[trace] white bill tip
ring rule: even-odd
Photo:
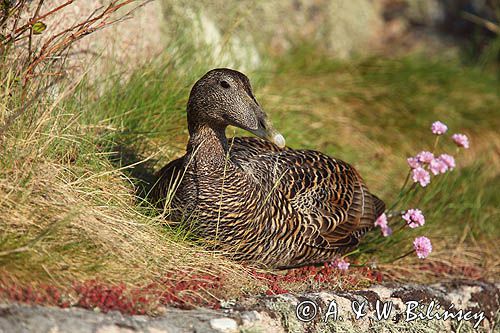
[[[279,134],[274,135],[273,139],[274,145],[275,143],[278,147],[283,148],[285,147],[285,139],[282,135],[278,133]]]

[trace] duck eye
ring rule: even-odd
[[[224,88],[226,88],[224,89],[230,88],[230,84],[226,81],[222,80],[221,82],[220,80],[220,85]]]

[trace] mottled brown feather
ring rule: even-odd
[[[269,142],[256,138],[229,138],[231,163],[241,172],[251,176],[258,188],[267,189],[271,183],[273,189],[272,196],[278,197],[277,193],[281,194],[279,200],[272,203],[275,205],[260,223],[271,225],[283,222],[290,225],[289,231],[280,237],[285,237],[295,229],[295,239],[302,239],[303,244],[298,247],[296,255],[283,263],[278,256],[264,261],[268,265],[290,267],[307,264],[301,260],[301,248],[311,247],[320,250],[314,255],[318,258],[303,258],[312,263],[326,261],[358,244],[359,240],[364,233],[372,228],[376,218],[383,213],[385,206],[383,202],[368,191],[357,171],[345,162],[331,158],[319,152],[308,150],[281,149]],[[159,172],[159,179],[154,196],[160,199],[160,206],[168,187],[163,186],[172,183],[170,179],[183,171],[182,165],[186,162],[184,157],[170,163]],[[257,203],[249,205],[238,205],[234,202],[234,211],[227,214],[226,218],[236,220],[246,215],[239,210],[250,209]],[[263,239],[262,248],[253,255],[247,253],[240,259],[251,261],[260,259],[261,250],[272,251]],[[286,217],[279,213],[281,208],[288,206],[290,210]],[[235,196],[241,195],[240,191],[247,191],[243,189],[232,189]],[[227,241],[233,241],[235,237],[228,234]],[[231,181],[228,177],[226,185],[231,186]],[[177,216],[173,219],[179,219],[183,217]],[[214,194],[218,192],[214,188]]]
[[[237,71],[226,69],[217,69],[209,72],[194,84],[187,107],[188,128],[190,136],[185,155],[161,169],[151,197],[172,222],[186,221],[193,232],[206,239],[209,246],[229,252],[235,260],[275,267],[293,267],[330,261],[337,255],[353,248],[365,232],[372,228],[376,219],[385,209],[384,203],[369,192],[357,171],[349,164],[313,150],[282,149],[270,142],[257,138],[225,138],[225,128],[229,125],[237,126],[279,143],[283,140],[274,140],[276,134],[253,95],[248,78]]]

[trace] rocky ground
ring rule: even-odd
[[[459,331],[463,332],[476,331],[488,332],[499,331],[498,322],[500,314],[500,283],[495,284],[476,281],[451,281],[427,286],[421,285],[377,285],[365,290],[342,292],[324,292],[299,295],[284,295],[256,297],[239,302],[225,302],[221,310],[198,309],[188,310],[165,308],[157,317],[139,316],[126,316],[117,312],[103,313],[76,308],[63,309],[48,307],[31,307],[19,304],[0,304],[0,333],[33,332],[124,332],[146,332],[150,333],[171,332],[326,332],[347,331],[351,332],[374,331],[402,331],[425,332]],[[447,311],[452,316],[445,319],[443,311]],[[388,315],[384,318],[384,306]]]

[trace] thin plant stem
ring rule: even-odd
[[[436,136],[434,143],[432,152],[434,153],[436,151],[440,136]]]
[[[401,199],[405,197],[408,194],[414,189],[416,188],[416,183],[413,183],[411,187],[409,187],[407,191],[403,192],[402,190],[403,190],[406,184],[402,187],[402,189],[399,194],[398,197],[390,208],[387,209],[388,212],[392,211],[401,201]],[[408,175],[409,177],[409,174]]]
[[[407,226],[407,223],[403,223],[399,226],[400,227],[396,229],[393,231],[393,235],[394,234],[401,231],[402,230]]]
[[[350,252],[343,255],[342,256],[341,258],[345,258],[352,255],[360,252],[360,249],[358,248]]]
[[[394,263],[394,262],[403,258],[406,257],[414,252],[414,250],[410,250],[410,251],[396,258],[391,261],[387,262],[388,263]]]
[[[33,24],[30,25],[29,30],[28,52],[27,57],[27,63],[28,65],[31,61],[32,53],[32,47],[33,29]],[[31,19],[31,21],[36,23],[34,20],[39,14],[41,8],[43,4],[44,0],[40,0],[38,3],[37,7],[34,14]]]
[[[399,192],[401,193],[403,191],[407,184],[410,178],[411,172],[412,171],[410,168],[409,170],[406,177],[404,182]]]

